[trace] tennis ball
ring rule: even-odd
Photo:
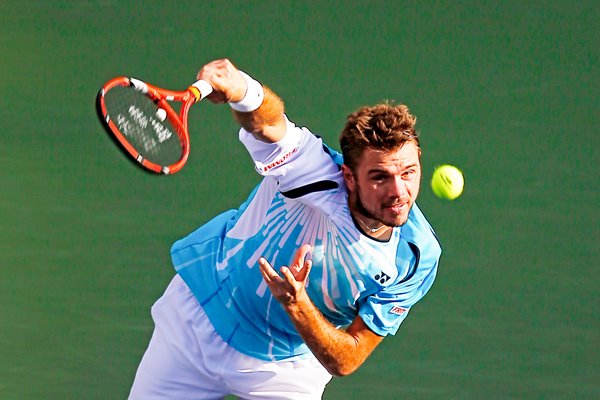
[[[451,165],[442,165],[435,168],[431,182],[431,186],[435,195],[440,198],[449,200],[453,200],[460,196],[463,191],[464,183],[464,178],[462,172],[457,168]]]
[[[167,115],[166,111],[164,109],[160,108],[156,111],[156,116],[161,122],[165,120]]]

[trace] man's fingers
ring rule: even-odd
[[[305,261],[303,269],[300,272],[296,278],[297,280],[303,282],[305,285],[309,274],[312,267],[312,261],[310,260],[306,260],[308,261]]]
[[[269,283],[276,279],[281,279],[277,273],[271,266],[269,262],[264,258],[260,257],[258,261],[260,270],[263,277],[267,283]]]
[[[309,244],[305,244],[296,251],[293,261],[290,267],[284,266],[280,268],[280,272],[281,276],[276,272],[270,264],[264,257],[260,257],[258,261],[261,272],[266,283],[270,284],[274,282],[281,282],[285,281],[294,288],[300,283],[305,286],[307,278],[312,267],[312,260],[304,260],[313,247]]]
[[[308,244],[305,244],[302,246],[296,251],[292,264],[297,270],[301,269],[304,266],[305,262],[306,255],[311,251],[312,247],[312,246]]]
[[[296,283],[297,281],[294,275],[290,270],[289,268],[284,266],[280,268],[280,271],[283,276],[285,280],[289,284],[293,287]]]
[[[215,103],[223,103],[233,101],[238,101],[243,98],[247,88],[246,82],[244,78],[233,64],[227,59],[219,59],[211,62],[203,66],[197,74],[197,79],[202,79],[210,83],[213,88],[213,92],[206,98]]]

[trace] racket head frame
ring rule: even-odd
[[[190,140],[188,130],[188,113],[191,106],[209,94],[212,89],[209,84],[197,82],[184,91],[174,91],[161,88],[147,83],[135,78],[120,76],[112,79],[105,83],[98,93],[96,100],[96,110],[101,122],[113,140],[129,159],[146,171],[156,174],[173,174],[181,170],[187,161],[190,149]],[[108,112],[105,101],[105,95],[112,89],[119,86],[135,90],[146,96],[156,104],[157,108],[165,110],[167,119],[171,122],[179,139],[181,147],[181,156],[176,162],[169,165],[161,165],[144,158],[128,140]],[[175,101],[182,103],[179,113],[174,110],[170,103]]]

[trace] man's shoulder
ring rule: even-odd
[[[441,244],[433,228],[425,216],[416,203],[415,203],[412,208],[407,221],[402,227],[401,233],[403,238],[405,240],[418,248],[421,254],[426,253],[438,259],[441,254]]]

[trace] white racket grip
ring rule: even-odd
[[[203,80],[199,80],[192,84],[193,88],[194,86],[200,93],[200,99],[197,101],[201,100],[212,93],[213,89],[212,87],[207,81]]]

